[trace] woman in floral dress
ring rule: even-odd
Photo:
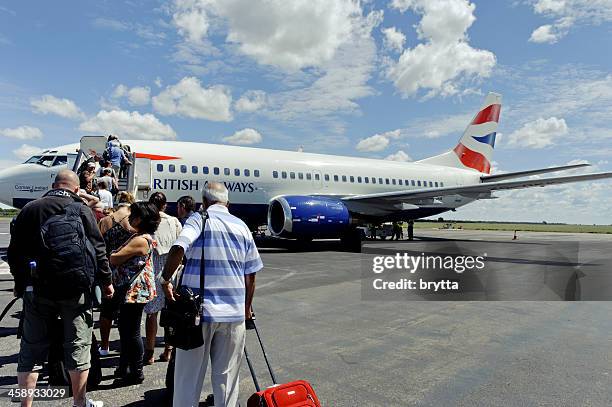
[[[110,262],[113,269],[113,283],[120,302],[119,323],[120,347],[121,345],[120,363],[116,373],[117,378],[127,384],[135,384],[140,383],[144,380],[143,369],[143,355],[144,351],[141,333],[141,324],[144,305],[156,297],[155,278],[152,261],[152,254],[155,244],[152,236],[158,228],[160,221],[160,214],[154,205],[144,202],[138,202],[131,205],[130,210],[129,223],[137,232],[125,244],[110,256]]]

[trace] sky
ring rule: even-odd
[[[612,55],[609,51],[612,37],[612,0],[508,0],[504,1],[458,0],[292,0],[56,1],[0,1],[0,169],[17,164],[42,148],[77,142],[82,135],[118,134],[121,138],[194,141],[355,156],[406,161],[421,159],[452,149],[490,90],[504,95],[493,165],[494,174],[582,162],[590,162],[589,172],[612,171]],[[463,219],[612,224],[612,182],[606,181],[498,193],[499,199],[477,202],[444,217]]]

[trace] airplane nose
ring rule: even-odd
[[[12,172],[10,169],[0,170],[0,203],[11,206],[13,205],[12,198],[12,190],[14,186],[12,182]]]

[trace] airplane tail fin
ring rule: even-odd
[[[473,169],[483,173],[489,174],[490,172],[497,127],[501,110],[501,95],[496,93],[491,92],[486,96],[485,101],[464,132],[456,147],[451,151],[432,157],[417,161],[420,163],[460,168]]]

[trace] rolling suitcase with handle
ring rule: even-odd
[[[257,379],[253,366],[248,354],[246,346],[244,351],[246,360],[257,391],[247,400],[247,407],[322,407],[312,386],[306,380],[298,380],[282,384],[278,384],[270,364],[262,341],[254,320],[249,320],[247,323],[247,330],[255,330],[265,361],[273,383],[273,385],[267,388],[262,390]]]

